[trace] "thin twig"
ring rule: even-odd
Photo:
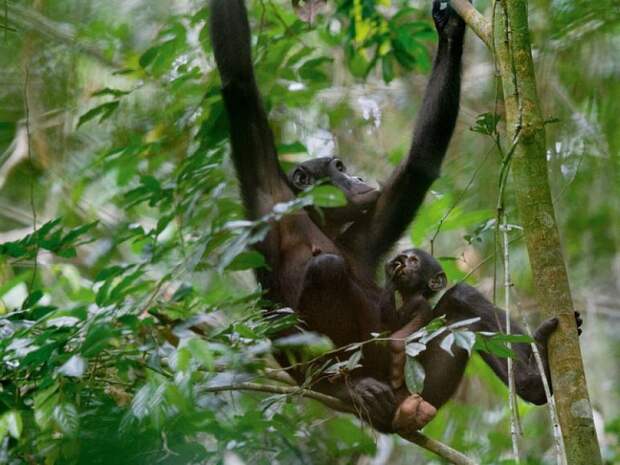
[[[513,359],[510,356],[507,360],[509,388],[509,402],[511,414],[511,434],[515,463],[520,464],[519,438],[522,434],[518,414],[517,402],[515,384]],[[503,210],[501,230],[503,238],[504,266],[504,297],[506,334],[511,335],[510,302],[510,290],[512,286],[510,274],[510,266],[509,243],[508,235],[509,229],[506,212]],[[512,350],[512,344],[508,342],[508,350]]]
[[[23,65],[24,67],[24,88],[23,93],[25,117],[25,124],[27,140],[27,148],[28,160],[30,165],[30,169],[34,171],[31,143],[30,118],[29,93],[28,91],[30,84],[29,64],[28,63],[29,57],[25,56]],[[35,178],[34,174],[30,177],[29,198],[32,216],[32,229],[34,235],[37,230],[37,214],[34,196],[35,184]],[[39,241],[36,241],[35,246],[34,263],[30,285],[30,292],[32,292],[35,284],[38,268]]]
[[[557,463],[557,465],[566,465],[566,458],[564,452],[563,439],[559,423],[557,411],[545,370],[543,361],[537,344],[533,342],[530,344],[543,385],[551,422]],[[521,306],[517,299],[517,303],[516,307],[527,334],[533,338],[533,334],[526,318],[524,314],[521,310]]]
[[[484,157],[482,161],[476,169],[467,184],[463,191],[460,193],[459,197],[448,210],[440,220],[434,233],[430,241],[430,245],[431,255],[434,255],[434,247],[435,241],[441,230],[445,222],[452,213],[456,208],[464,199],[469,190],[473,184],[479,173],[484,166],[489,155],[491,152],[490,150]]]
[[[355,413],[355,409],[351,405],[336,398],[310,390],[296,387],[271,385],[255,383],[235,383],[226,385],[214,386],[206,388],[206,392],[243,391],[251,391],[285,395],[300,396],[317,400],[332,409],[340,412],[349,413]],[[439,441],[430,438],[419,432],[401,433],[401,437],[443,458],[456,465],[477,465],[474,461],[458,451]]]
[[[104,55],[102,51],[85,43],[82,39],[78,40],[76,30],[72,25],[65,23],[57,23],[35,11],[14,2],[5,2],[5,13],[10,21],[19,28],[31,31],[59,42],[75,48],[81,52],[94,58],[104,64],[113,67],[121,68],[122,63],[110,59]]]
[[[480,39],[491,49],[492,45],[491,26],[486,18],[480,13],[476,9],[473,5],[466,0],[451,0],[450,3],[452,7]]]

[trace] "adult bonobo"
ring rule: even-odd
[[[347,207],[324,210],[324,215],[315,217],[313,211],[302,211],[274,223],[265,240],[256,247],[265,257],[269,266],[256,274],[272,303],[294,308],[308,329],[327,335],[338,346],[369,339],[371,332],[380,331],[382,290],[375,282],[375,271],[382,257],[402,234],[420,206],[428,189],[437,176],[455,125],[459,105],[461,60],[465,25],[445,2],[433,1],[433,17],[439,37],[438,47],[431,75],[419,113],[409,154],[379,191],[347,172],[342,161],[337,158],[321,158],[299,164],[288,177],[280,170],[274,140],[259,94],[252,67],[249,25],[244,0],[211,0],[210,29],[214,52],[222,83],[222,92],[229,119],[233,161],[240,181],[243,201],[248,218],[256,219],[269,212],[275,204],[293,199],[297,193],[317,181],[326,179],[342,190],[348,201]],[[342,382],[318,381],[313,388],[358,405],[366,420],[381,431],[391,431],[396,408],[395,396],[389,384],[389,348],[373,346],[364,353],[361,368],[355,370]],[[445,361],[439,353],[436,371],[433,381],[449,376],[449,385],[458,384],[467,360]],[[472,293],[451,292],[439,304],[467,306]],[[413,427],[419,427],[425,422],[415,418],[418,409],[415,404],[408,412],[399,411],[399,419],[411,415]],[[438,407],[449,398],[442,393],[433,404]],[[298,381],[303,380],[303,373],[291,371]]]

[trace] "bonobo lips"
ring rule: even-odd
[[[352,193],[350,200],[353,204],[360,206],[366,206],[375,203],[378,199],[380,195],[380,191],[372,187],[369,187],[361,191]]]
[[[396,260],[391,263],[390,262],[389,271],[389,275],[390,275],[392,279],[399,278],[404,272],[406,267],[403,263],[397,260]]]

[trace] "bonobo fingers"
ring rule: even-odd
[[[580,335],[582,334],[582,327],[583,321],[580,315],[580,312],[576,311],[574,312],[576,324],[579,336]]]
[[[393,391],[388,385],[373,378],[365,378],[358,381],[354,387],[354,391],[352,396],[354,404],[360,409],[360,416],[365,419],[369,420],[373,427],[383,432],[390,432],[392,421],[396,407],[396,402]]]
[[[427,424],[436,416],[437,411],[435,407],[426,401],[418,394],[413,394],[405,399],[397,409],[392,425],[395,431],[402,434],[411,433],[423,428]]]

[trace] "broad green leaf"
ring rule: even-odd
[[[417,342],[411,342],[406,345],[406,354],[410,357],[415,357],[421,353],[425,350],[426,350],[426,344],[421,343]]]
[[[151,64],[159,52],[159,47],[155,46],[156,47],[152,47],[147,50],[141,55],[139,59],[139,63],[142,68],[146,68],[150,64]]]
[[[100,105],[90,110],[84,114],[80,116],[77,126],[78,128],[87,122],[99,116],[99,123],[110,117],[115,110],[119,107],[120,101],[112,101]]]
[[[347,204],[346,198],[343,192],[335,186],[327,185],[320,185],[303,194],[311,198],[315,206],[326,208],[341,207]]]
[[[102,323],[90,327],[81,349],[81,353],[88,358],[96,355],[106,348],[109,343],[111,338],[115,336],[116,332],[107,324]]]
[[[74,436],[78,430],[79,419],[77,409],[73,404],[67,403],[62,403],[55,406],[53,410],[53,419],[63,433],[69,436]]]
[[[22,309],[27,309],[32,307],[42,298],[44,294],[42,290],[34,290],[28,297],[24,302],[22,305]]]
[[[256,251],[247,251],[243,252],[234,259],[226,269],[232,271],[236,271],[260,268],[266,266],[266,262],[264,256],[260,252]]]
[[[455,338],[454,333],[450,332],[446,337],[444,337],[440,344],[441,349],[447,352],[451,355],[453,356],[452,347],[455,341]]]
[[[360,361],[362,357],[362,352],[363,351],[359,350],[350,355],[347,361],[346,366],[347,370],[352,371],[360,366]]]
[[[0,436],[3,436],[2,431],[8,432],[13,438],[18,439],[20,438],[22,433],[23,427],[23,423],[21,413],[15,410],[10,410],[2,415],[0,419]]]
[[[424,369],[420,362],[419,362],[414,358],[408,356],[406,360],[405,369],[405,380],[408,391],[413,394],[422,392],[424,386],[424,382],[426,374]]]
[[[476,341],[476,336],[474,332],[468,331],[454,331],[455,340],[455,344],[459,347],[467,351],[470,356]]]
[[[79,355],[74,355],[58,369],[58,373],[70,377],[80,377],[84,374],[87,364],[86,360]]]
[[[60,397],[58,391],[60,386],[56,383],[51,386],[37,393],[34,397],[34,416],[36,424],[42,429],[46,429],[51,423],[53,419],[53,409],[57,404]]]
[[[187,347],[193,356],[195,360],[199,362],[209,370],[214,370],[214,355],[209,345],[205,340],[198,338],[191,338],[187,343]]]

